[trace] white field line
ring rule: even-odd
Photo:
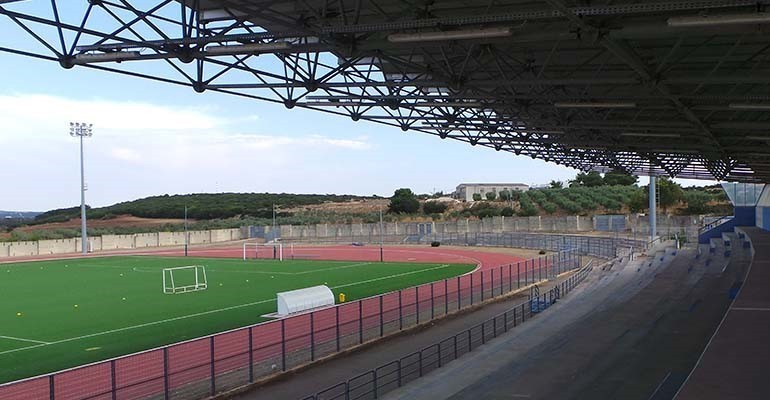
[[[366,262],[364,263],[359,263],[327,268],[308,271],[296,272],[273,271],[245,270],[232,270],[222,266],[212,267],[208,270],[211,272],[225,272],[232,273],[255,274],[280,275],[301,275],[344,269],[358,267],[373,264],[370,262]],[[146,273],[155,272],[160,271],[156,269],[141,268],[133,267],[133,271]]]
[[[262,300],[250,303],[238,305],[182,316],[156,321],[120,328],[110,330],[71,338],[64,339],[52,342],[39,344],[34,346],[0,352],[0,355],[12,353],[23,350],[49,345],[53,345],[99,336],[151,326],[186,319],[192,318],[224,311],[256,305],[277,300],[274,298],[272,299]]]
[[[17,337],[0,335],[0,339],[4,339],[34,343],[46,345],[44,344],[50,344],[50,342],[48,342],[36,340],[21,338]]]
[[[242,308],[277,300],[275,298],[243,304],[182,316],[115,329],[105,331],[46,343],[42,342],[36,345],[0,352],[0,355],[8,354],[49,345],[54,345],[93,337],[106,335],[114,333],[162,324],[175,321],[187,319],[234,309]],[[447,263],[440,266],[386,276],[334,287],[333,288],[339,288],[353,286],[366,283],[393,278],[450,267]]]
[[[332,289],[336,289],[346,287],[355,286],[361,284],[373,282],[381,280],[391,279],[392,278],[414,274],[424,272],[440,269],[446,268],[450,266],[449,264],[443,264],[436,267],[430,268],[398,274],[377,278],[375,278],[363,281],[342,285],[332,287]]]

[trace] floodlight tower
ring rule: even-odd
[[[85,255],[88,253],[87,230],[86,214],[85,195],[86,188],[84,174],[83,139],[86,137],[91,137],[93,134],[93,124],[70,122],[70,135],[73,137],[79,137],[80,141],[80,159],[81,181],[81,246],[82,254]]]

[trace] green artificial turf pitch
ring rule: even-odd
[[[261,315],[276,311],[275,293],[327,283],[337,297],[339,291],[345,293],[349,301],[470,272],[475,266],[464,264],[391,263],[344,261],[296,260],[289,261],[167,257],[122,256],[33,262],[0,265],[0,383],[37,375],[144,350],[264,321]],[[208,290],[181,294],[163,294],[162,268],[204,264],[208,279]]]

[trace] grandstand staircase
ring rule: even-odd
[[[622,306],[634,308],[634,303],[654,302],[655,306],[646,308],[650,315],[634,326],[630,326],[627,334],[605,352],[614,360],[604,364],[604,373],[594,378],[594,382],[585,387],[572,398],[646,398],[652,400],[671,400],[689,374],[704,347],[716,328],[745,276],[750,256],[744,248],[743,239],[734,232],[724,232],[721,236],[697,247],[683,249],[667,269],[659,274],[654,282],[642,292],[642,296]],[[655,257],[660,257],[660,251]]]

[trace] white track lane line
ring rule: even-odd
[[[193,318],[214,313],[251,306],[268,302],[276,301],[276,298],[264,300],[202,312],[183,316],[162,320],[126,327],[70,338],[60,340],[52,342],[42,343],[32,346],[0,352],[0,355],[14,353],[19,351],[31,349],[48,345],[54,345],[104,335],[166,323],[186,319]],[[446,268],[450,266],[449,264],[443,264],[436,267],[392,275],[333,287],[334,289],[339,288],[353,286],[366,283],[394,278],[433,270]]]

